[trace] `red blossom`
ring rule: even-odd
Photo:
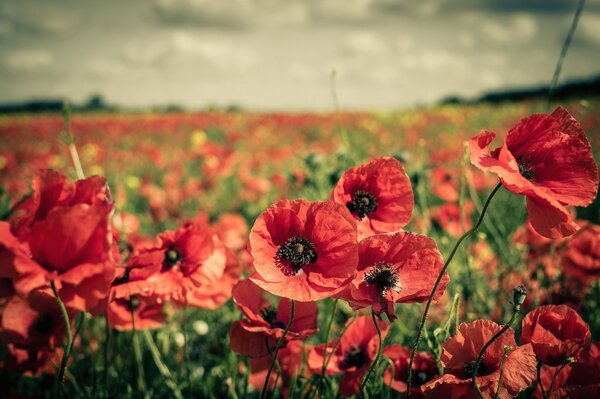
[[[537,308],[527,314],[522,323],[522,330],[521,341],[525,343],[531,343],[534,351],[539,360],[550,366],[558,366],[564,364],[568,357],[576,357],[583,348],[590,343],[591,335],[589,327],[576,311],[565,305],[545,305]]]
[[[529,218],[534,229],[543,236],[551,238],[559,238],[573,234],[578,228],[565,205],[588,206],[594,199],[598,189],[598,170],[592,154],[590,145],[579,123],[563,108],[559,107],[551,114],[535,114],[523,119],[509,131],[502,146],[489,153],[488,148],[496,136],[494,132],[484,131],[470,140],[471,162],[480,169],[497,174],[505,188],[512,192],[526,196]]]
[[[347,288],[337,296],[346,300],[356,309],[371,306],[376,314],[386,313],[390,320],[395,319],[394,310],[394,303],[408,303],[423,302],[427,300],[437,277],[443,266],[443,261],[435,243],[432,239],[421,235],[402,231],[394,234],[382,234],[371,236],[360,241],[359,246],[359,262],[356,275]],[[449,280],[447,274],[445,274],[433,298],[438,298],[442,295]]]
[[[291,301],[285,298],[281,299],[276,308],[264,298],[261,289],[250,280],[246,279],[236,284],[232,294],[234,302],[246,317],[233,323],[230,330],[231,349],[237,353],[248,356],[261,357],[272,352],[290,319]],[[317,332],[317,317],[318,309],[315,302],[296,302],[295,307],[294,317],[285,340],[303,339]]]
[[[445,368],[445,374],[421,387],[427,398],[447,398],[452,399],[477,397],[473,387],[471,377],[479,353],[483,346],[503,327],[489,320],[477,320],[473,322],[460,324],[457,334],[442,344],[443,352],[441,360]],[[517,346],[514,336],[514,331],[510,328],[488,347],[477,371],[477,382],[486,399],[493,399],[499,388],[500,372],[500,366],[505,347],[511,348],[504,361],[502,375],[502,386],[500,390],[500,398],[516,397],[520,392],[530,386],[536,375],[536,360],[531,345]]]
[[[272,294],[299,301],[315,301],[338,294],[352,278],[358,261],[358,250],[355,220],[346,208],[331,201],[319,202],[281,200],[270,207],[258,217],[250,233],[249,244],[254,266],[256,272],[249,278],[259,286]]]
[[[339,384],[339,391],[342,396],[348,397],[358,393],[364,377],[375,357],[379,343],[376,329],[370,316],[361,316],[347,321],[348,327],[343,336],[339,339],[339,343],[335,341],[328,344],[327,349],[328,357],[333,348],[336,347],[326,368],[326,375],[333,375],[344,374]],[[308,366],[313,373],[321,373],[323,365],[325,346],[321,344],[310,351],[308,357]],[[383,340],[387,334],[390,325],[382,321],[377,321]]]
[[[331,193],[330,199],[335,202],[348,208],[357,222],[358,234],[359,239],[378,233],[394,232],[404,227],[411,219],[414,203],[413,192],[409,178],[400,162],[393,158],[387,157],[380,157],[366,164],[349,169],[343,174]]]

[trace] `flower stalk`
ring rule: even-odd
[[[413,373],[412,368],[418,347],[422,338],[423,332],[433,298],[436,292],[444,274],[446,271],[463,240],[476,231],[482,224],[484,217],[492,199],[502,186],[502,183],[498,183],[489,195],[481,211],[479,218],[476,223],[471,229],[467,231],[458,239],[444,265],[440,271],[434,284],[432,290],[425,307],[412,351],[408,367],[407,390],[407,399],[410,398],[412,383],[412,377]]]
[[[64,324],[67,339],[56,380],[55,393],[55,398],[57,399],[62,397],[62,392],[67,364],[73,345],[73,337],[69,317],[66,308],[59,295],[54,280],[50,284],[57,303],[60,309]]]
[[[295,309],[295,301],[291,299],[290,304],[290,315],[288,323],[282,335],[279,339],[273,353],[271,361],[266,377],[261,394],[260,399],[265,399],[267,394],[269,383],[270,377],[274,367],[277,360],[277,356],[280,348],[283,343],[286,336],[293,322]]]

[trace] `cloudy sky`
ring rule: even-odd
[[[336,71],[338,97],[343,108],[390,108],[430,103],[450,94],[471,96],[493,89],[545,83],[550,81],[556,60],[576,6],[575,0],[103,0],[1,0],[0,5],[0,102],[25,100],[31,98],[66,97],[77,102],[99,92],[110,102],[130,106],[175,103],[191,106],[238,104],[257,110],[326,110],[332,108],[329,82],[332,69]],[[600,72],[600,0],[588,0],[560,80],[589,76]]]

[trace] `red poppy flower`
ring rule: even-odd
[[[375,357],[379,345],[379,341],[375,327],[370,316],[362,316],[349,320],[350,325],[344,334],[339,340],[339,345],[335,341],[330,343],[327,348],[328,357],[333,347],[337,345],[326,368],[326,375],[344,374],[339,384],[339,391],[342,396],[351,396],[358,393],[364,377]],[[315,373],[321,373],[323,365],[324,345],[322,344],[313,348],[308,355],[308,367]],[[390,325],[382,321],[377,321],[383,340],[387,334]]]
[[[535,114],[523,119],[509,131],[501,147],[489,153],[487,149],[495,137],[495,133],[485,130],[470,140],[471,162],[481,170],[492,172],[498,175],[502,183],[509,191],[526,196],[529,218],[535,230],[542,235],[551,238],[557,238],[573,234],[578,228],[564,205],[587,206],[594,200],[598,189],[598,170],[585,134],[578,122],[564,109],[559,107],[551,115]]]
[[[108,260],[109,245],[108,236],[108,217],[112,209],[111,205],[92,206],[85,204],[78,204],[71,207],[58,207],[51,210],[44,219],[35,222],[19,238],[13,235],[8,224],[0,221],[0,243],[10,255],[10,261],[2,271],[4,277],[13,278],[14,289],[23,297],[35,289],[49,289],[51,280],[55,282],[61,298],[67,307],[98,313],[105,309],[110,284],[114,277],[114,264]]]
[[[565,305],[545,305],[537,308],[527,314],[522,323],[522,330],[521,341],[525,343],[531,343],[536,356],[544,363],[551,366],[558,366],[563,364],[567,361],[567,357],[576,357],[583,347],[590,343],[591,335],[589,327],[574,310]]]
[[[166,319],[166,315],[163,311],[164,304],[158,302],[151,296],[133,295],[128,298],[118,298],[109,303],[107,313],[109,326],[121,331],[139,330],[155,328],[160,328]]]
[[[383,378],[384,383],[388,385],[393,389],[404,394],[407,390],[408,366],[412,350],[400,345],[394,344],[383,349],[383,355],[388,357],[394,363],[393,374],[391,368],[387,368]],[[418,398],[422,397],[420,387],[430,381],[438,375],[437,365],[434,358],[430,353],[420,351],[416,353],[412,368],[413,372],[413,378],[411,396]]]
[[[357,222],[358,234],[359,239],[379,233],[395,232],[402,228],[410,221],[414,204],[413,192],[410,181],[401,163],[394,158],[382,157],[360,166],[349,169],[343,174],[331,193],[330,199],[348,208]]]
[[[245,219],[241,215],[235,214],[222,214],[219,219],[215,227],[219,236],[226,247],[232,250],[241,250],[246,244],[247,239],[248,225]]]
[[[139,279],[132,276],[134,269],[129,273],[128,281],[137,280],[141,281],[145,280],[144,284],[149,283],[155,296],[163,301],[171,299],[181,302],[185,300],[185,295],[198,287],[215,283],[223,274],[225,266],[225,249],[222,243],[211,229],[205,229],[193,224],[188,224],[175,231],[168,231],[159,235],[154,246],[140,250],[140,252],[131,262],[137,266],[140,274]]]
[[[445,368],[445,374],[421,387],[427,398],[477,398],[471,378],[479,352],[483,347],[503,327],[489,320],[477,320],[473,322],[460,324],[457,335],[449,339],[442,344],[443,352],[441,360]],[[510,328],[488,347],[476,372],[478,385],[485,397],[490,399],[494,397],[499,388],[501,359],[504,355],[504,346],[512,348],[504,359],[502,375],[502,384],[499,397],[504,398],[514,397],[532,384],[536,375],[536,357],[530,345],[517,346],[514,336],[514,331]]]
[[[445,201],[450,202],[457,202],[459,198],[458,185],[459,185],[458,180],[459,175],[456,170],[450,170],[442,165],[431,169],[431,186],[434,194]]]
[[[0,370],[5,369],[5,371],[22,373],[27,376],[36,376],[42,374],[55,374],[57,367],[60,363],[63,355],[63,348],[51,349],[24,349],[18,348],[11,344],[7,344],[7,355],[2,365],[0,363]]]
[[[207,286],[201,286],[191,291],[186,295],[186,299],[183,304],[189,306],[209,310],[214,310],[226,303],[231,297],[232,288],[240,279],[242,270],[242,266],[237,258],[237,254],[229,249],[226,249],[226,266],[222,277],[216,282]]]
[[[7,303],[2,313],[1,328],[1,335],[4,342],[11,344],[16,348],[32,350],[53,349],[60,346],[65,336],[65,327],[61,312],[54,297],[39,291],[33,291],[27,299],[15,296]],[[75,316],[75,311],[68,310],[68,314],[71,319]]]
[[[14,235],[20,235],[35,222],[45,219],[49,212],[56,207],[72,207],[78,204],[86,204],[92,206],[110,205],[111,201],[106,179],[101,176],[92,176],[85,179],[79,180],[72,184],[68,183],[66,177],[62,174],[53,170],[41,170],[33,181],[33,195],[21,204],[16,210],[10,221]]]
[[[386,313],[390,320],[395,319],[394,310],[394,303],[408,303],[423,302],[427,300],[437,276],[443,266],[443,260],[434,241],[428,237],[403,231],[393,234],[382,234],[371,236],[360,241],[359,246],[359,262],[356,275],[347,288],[337,296],[348,301],[355,309],[372,306],[376,314]],[[443,294],[449,279],[445,274],[434,297],[437,298]]]
[[[600,226],[589,223],[569,240],[562,260],[562,265],[565,272],[584,281],[592,281],[600,278]]]
[[[549,398],[559,399],[562,398],[587,399],[595,397],[600,393],[600,369],[591,364],[582,362],[578,362],[569,364],[564,367],[560,366],[555,367],[544,365],[540,371],[540,381],[546,394],[549,394]],[[545,399],[538,383],[535,387],[532,397],[535,399]],[[552,388],[549,392],[549,390],[552,383]],[[597,395],[589,395],[593,393]]]
[[[464,203],[461,210],[458,204],[452,203],[447,203],[435,208],[431,209],[431,217],[443,230],[452,236],[457,238],[472,227],[471,215],[474,209],[473,203],[469,201]],[[460,219],[462,213],[463,218],[462,223]]]
[[[341,291],[353,276],[358,260],[358,250],[355,220],[346,208],[331,201],[319,202],[281,200],[270,207],[258,217],[250,233],[249,244],[254,266],[256,272],[249,278],[259,286],[272,294],[299,301],[315,301],[334,295]]]
[[[232,292],[233,301],[243,313],[245,318],[232,324],[230,332],[231,349],[237,353],[248,356],[259,357],[270,353],[276,345],[276,341],[281,337],[290,317],[291,301],[283,297],[276,308],[269,303],[263,296],[260,288],[250,280],[246,279],[237,283]],[[286,340],[303,339],[317,332],[317,320],[318,308],[315,302],[296,302],[295,307],[295,314],[290,328],[286,336]]]

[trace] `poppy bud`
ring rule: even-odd
[[[524,285],[520,285],[513,288],[513,297],[514,305],[520,307],[524,302],[527,295],[527,291]]]

